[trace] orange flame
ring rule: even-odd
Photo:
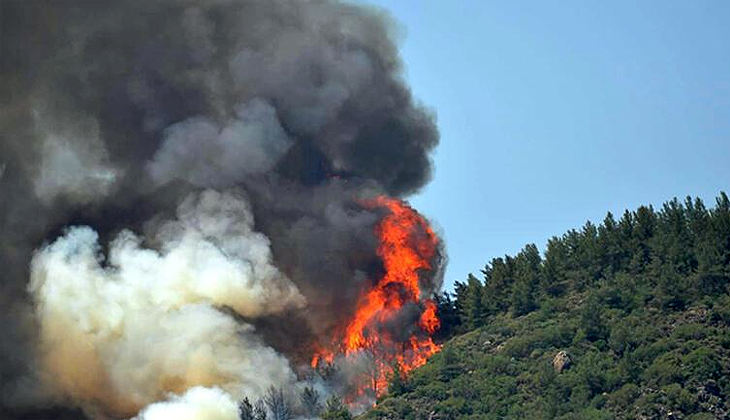
[[[437,352],[440,348],[430,337],[441,325],[436,313],[436,306],[431,300],[423,299],[419,284],[419,271],[432,269],[431,262],[436,253],[438,240],[435,234],[424,218],[404,203],[395,199],[381,196],[363,203],[367,207],[377,207],[387,209],[388,213],[378,224],[375,232],[379,239],[377,253],[383,263],[385,274],[369,291],[359,298],[355,313],[345,329],[339,349],[347,357],[366,351],[372,358],[375,365],[368,379],[371,390],[376,396],[385,392],[388,376],[392,374],[394,363],[398,363],[403,374],[425,363],[428,357]],[[423,308],[417,326],[420,331],[414,333],[404,342],[393,337],[381,327],[396,318],[408,302]],[[314,368],[323,360],[330,362],[334,359],[334,352],[324,351],[313,356],[311,364]],[[358,386],[356,394],[363,394],[362,386]]]
[[[422,329],[430,334],[434,334],[436,330],[440,329],[440,321],[437,316],[436,311],[436,306],[434,302],[430,300],[428,300],[425,305],[425,309],[420,318],[419,323]]]

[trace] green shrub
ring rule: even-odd
[[[456,419],[460,417],[465,414],[469,414],[469,410],[465,399],[460,397],[451,397],[439,403],[434,406],[434,411],[442,415],[442,417],[452,419]]]
[[[713,349],[706,347],[700,347],[682,358],[682,363],[685,365],[689,375],[695,380],[715,379],[719,377],[722,371],[722,366],[715,351]]]
[[[680,385],[675,383],[663,387],[662,390],[666,393],[669,406],[680,410],[685,413],[693,412],[696,406],[696,399],[692,393],[691,393]]]
[[[643,375],[643,379],[648,383],[654,385],[664,385],[677,382],[682,383],[684,380],[684,375],[681,368],[682,362],[680,356],[675,353],[667,353],[661,355],[656,358],[648,369],[646,369]]]
[[[609,395],[609,403],[618,407],[627,407],[631,406],[636,399],[640,394],[638,386],[632,383],[627,383],[620,388]]]
[[[684,340],[699,340],[704,339],[707,335],[706,328],[703,324],[691,323],[677,326],[672,333],[672,337],[675,339]]]
[[[713,414],[709,413],[696,413],[691,415],[686,419],[691,420],[716,420],[716,418]]]
[[[434,381],[415,388],[413,395],[419,398],[427,398],[434,401],[440,401],[446,399],[449,395],[450,390],[447,384],[439,381]]]

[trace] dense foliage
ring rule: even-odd
[[[481,270],[482,279],[470,275],[465,282],[456,282],[455,293],[436,296],[443,326],[440,335],[446,342],[442,351],[406,379],[398,378],[376,407],[363,415],[363,419],[612,419],[709,419],[730,417],[730,200],[721,192],[713,209],[707,209],[700,199],[670,200],[658,211],[647,205],[624,213],[618,221],[609,213],[599,226],[589,222],[581,229],[550,239],[542,256],[535,245],[528,245],[515,256],[494,259]]]

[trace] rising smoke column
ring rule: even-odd
[[[215,359],[207,369],[216,379],[178,380],[157,387],[145,381],[156,372],[178,372],[170,376],[188,378],[194,364],[161,367],[152,354],[137,378],[125,378],[126,367],[110,363],[154,336],[166,343],[187,337],[177,323],[196,310],[195,320],[211,319],[200,329],[199,344],[235,342],[244,359],[259,350],[284,363],[269,382],[288,381],[290,368],[311,355],[305,345],[335,329],[341,320],[351,316],[359,295],[381,269],[373,232],[380,214],[357,204],[357,199],[383,194],[402,197],[419,189],[430,177],[429,153],[439,140],[432,115],[414,101],[403,81],[395,40],[399,32],[385,13],[366,7],[329,1],[83,2],[4,1],[0,3],[0,305],[1,415],[8,417],[34,412],[37,418],[57,416],[59,412],[36,411],[54,405],[84,408],[89,416],[132,411],[160,397],[162,391],[182,392],[193,384],[217,386],[169,402],[173,408],[186,401],[209,401],[216,389],[232,393],[255,392],[256,385],[241,377],[235,360],[222,368]],[[160,270],[170,258],[191,248],[214,255],[233,273],[223,299],[209,288],[204,264],[188,267],[194,274],[176,277]],[[48,360],[65,360],[70,337],[58,337],[55,322],[70,322],[62,330],[95,337],[88,343],[103,374],[92,377],[69,364],[55,365]],[[191,217],[212,212],[239,229],[237,240],[191,221]],[[159,321],[165,331],[147,331],[143,314]],[[257,254],[236,248],[235,241],[259,245]],[[439,287],[440,277],[426,278],[424,294]],[[282,295],[287,305],[264,311],[245,308],[267,308]],[[108,387],[102,394],[85,380],[102,380]],[[138,272],[137,260],[155,261],[149,271]],[[213,324],[230,333],[211,337]],[[145,304],[120,297],[119,293],[138,296]],[[110,309],[98,316],[96,302]]]

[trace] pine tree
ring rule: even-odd
[[[730,200],[725,192],[721,192],[719,197],[716,200],[716,206],[711,212],[713,235],[716,243],[717,251],[719,255],[718,267],[723,272],[725,276],[730,276]]]
[[[585,302],[581,312],[581,326],[585,331],[587,340],[594,341],[601,339],[606,339],[609,331],[602,318],[602,305],[598,298],[594,295],[590,295]]]
[[[533,291],[528,281],[523,279],[524,280],[518,280],[514,285],[512,289],[511,306],[512,315],[516,317],[527,314],[537,308],[534,298]]]
[[[453,335],[460,324],[460,318],[453,300],[449,292],[444,292],[441,294],[433,294],[433,300],[436,305],[437,315],[440,321],[440,327],[434,335],[434,338],[441,340],[445,340]]]
[[[552,237],[547,242],[543,264],[543,282],[540,288],[542,293],[547,296],[556,297],[560,296],[568,290],[567,273],[567,248],[562,238]]]
[[[610,276],[618,272],[623,268],[625,259],[624,251],[622,246],[619,227],[611,212],[608,212],[603,222],[598,228],[598,244],[602,254],[602,261],[600,262],[603,269],[602,275],[606,276]]]
[[[723,293],[730,282],[730,271],[728,249],[730,245],[730,211],[728,210],[727,195],[721,193],[717,200],[715,208],[707,211],[701,201],[697,198],[694,208],[691,212],[690,222],[696,237],[695,244],[695,253],[697,257],[697,271],[696,275],[697,289],[706,294],[715,295]]]
[[[597,226],[588,220],[578,235],[579,240],[576,254],[578,267],[580,288],[591,286],[601,277],[603,270],[604,251],[600,246]]]
[[[543,282],[541,280],[542,272],[541,265],[542,261],[536,246],[533,244],[529,244],[522,249],[515,259],[515,282],[512,290],[511,301],[511,305],[513,316],[520,316],[530,312],[537,308],[537,297],[539,285]]]
[[[353,420],[353,418],[349,411],[343,404],[341,400],[337,396],[332,396],[327,400],[324,412],[322,415],[322,420]]]
[[[310,386],[306,386],[300,395],[300,399],[303,410],[305,414],[309,417],[313,418],[318,417],[322,409],[320,402],[320,395],[318,391]]]
[[[631,264],[634,259],[634,255],[638,252],[638,241],[634,236],[634,227],[635,221],[632,213],[626,209],[618,223],[618,237],[622,247],[623,255],[621,270],[626,271],[630,269]]]
[[[276,388],[271,386],[268,390],[264,398],[265,403],[272,415],[273,420],[290,420],[292,417],[291,408],[284,392],[283,388]]]
[[[465,316],[465,310],[464,306],[467,299],[468,289],[467,284],[459,281],[455,281],[454,286],[454,308],[459,318],[459,324],[464,325],[466,321]]]
[[[695,273],[692,277],[692,288],[704,295],[716,295],[723,292],[726,282],[722,273],[722,266],[719,252],[712,227],[711,213],[707,209],[700,198],[693,199],[687,196],[685,203],[688,227],[694,247],[693,252],[696,263]]]
[[[262,399],[259,399],[255,405],[254,408],[254,420],[267,420],[267,413],[265,403]]]
[[[485,313],[482,301],[483,287],[481,282],[476,277],[469,273],[466,285],[466,291],[464,296],[465,300],[463,306],[462,322],[469,330],[477,328],[482,325],[483,325]]]
[[[693,245],[692,236],[689,231],[688,226],[688,222],[684,207],[676,198],[663,204],[662,209],[658,214],[656,230],[654,236],[652,244],[652,249],[654,253],[659,259],[662,264],[669,265],[668,270],[685,275],[693,271],[697,267],[696,259],[693,252]]]
[[[244,397],[244,399],[239,402],[238,411],[240,420],[255,420],[254,409],[248,397]]]
[[[487,315],[500,312],[506,310],[509,306],[510,290],[514,282],[514,258],[507,256],[504,258],[496,258],[486,265],[482,272],[484,276],[484,286],[482,296],[482,306]]]
[[[632,233],[632,237],[635,244],[635,248],[632,259],[630,263],[630,271],[635,274],[642,273],[650,265],[652,255],[650,245],[650,241],[654,234],[656,226],[656,214],[651,206],[640,206],[634,213],[632,217],[634,221]]]
[[[656,300],[663,309],[672,310],[683,310],[688,302],[690,296],[689,285],[686,281],[687,277],[672,270],[667,266],[663,266],[658,274],[658,279],[656,289],[655,287]]]

